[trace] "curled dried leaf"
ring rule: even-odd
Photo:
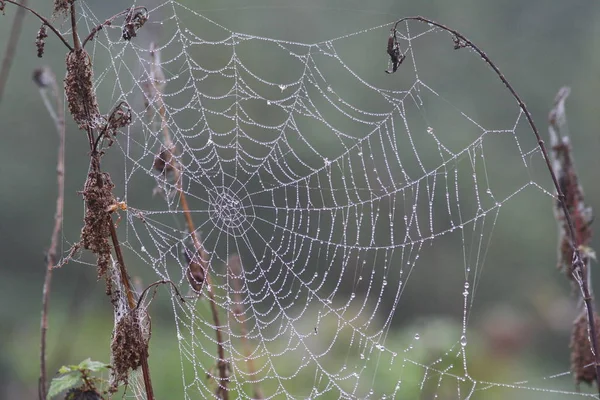
[[[172,148],[167,148],[163,147],[158,155],[155,159],[153,165],[154,169],[161,174],[170,175],[175,169]]]
[[[594,363],[594,356],[592,352],[589,337],[589,327],[586,313],[582,313],[578,319],[574,321],[571,337],[570,347],[571,351],[571,370],[574,376],[577,385],[583,382],[591,385],[596,379],[596,371]],[[594,313],[596,332],[600,332],[600,322],[598,314]]]
[[[45,38],[47,38],[48,37],[47,32],[47,28],[45,24],[46,23],[43,23],[38,31],[36,38],[37,55],[40,59],[43,56],[45,44]]]
[[[125,19],[125,23],[123,27],[122,35],[123,39],[128,41],[137,36],[137,31],[147,22],[148,18],[148,13],[147,8],[144,7],[140,8],[130,8]]]
[[[197,294],[202,294],[202,289],[204,284],[206,273],[203,260],[202,260],[200,255],[196,253],[197,254],[192,255],[186,248],[184,251],[184,255],[188,264],[186,271],[186,276],[191,287]]]
[[[88,53],[83,49],[78,49],[68,53],[66,60],[67,74],[65,80],[65,91],[70,112],[80,129],[93,129],[103,124],[103,119],[100,115],[95,91],[93,87],[93,75],[91,59]]]
[[[399,66],[405,59],[405,55],[401,54],[399,44],[396,38],[396,32],[394,28],[388,39],[387,46],[387,53],[390,57],[392,65],[392,70],[386,70],[385,72],[389,74],[396,72]]]

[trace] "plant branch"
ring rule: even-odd
[[[132,310],[137,307],[133,293],[133,289],[125,265],[123,256],[117,236],[117,233],[113,222],[112,217],[108,216],[108,222],[112,241],[115,251],[118,263],[122,282],[125,289],[129,307]],[[141,362],[143,378],[146,392],[147,400],[154,400],[153,388],[149,371],[148,358],[148,354],[147,350],[144,350],[141,356]]]
[[[455,39],[455,48],[469,47],[475,51],[493,70],[515,99],[526,118],[536,138],[557,193],[557,197],[565,217],[569,232],[570,244],[573,251],[573,261],[572,261],[574,273],[578,271],[581,276],[579,283],[582,291],[588,314],[588,321],[591,339],[591,349],[595,357],[596,381],[600,395],[600,356],[595,329],[595,323],[592,299],[590,293],[588,280],[584,272],[585,268],[577,241],[576,231],[562,191],[551,163],[546,147],[537,127],[534,122],[531,114],[525,104],[512,86],[504,76],[496,65],[487,55],[468,39],[459,32],[444,25],[420,16],[402,18],[396,22],[392,30],[394,37],[397,31],[397,26],[402,22],[411,20],[429,24],[439,28],[454,35]]]
[[[2,101],[3,95],[6,84],[16,49],[16,46],[18,42],[22,27],[22,24],[25,14],[26,9],[19,7],[15,14],[5,54],[0,72],[0,104]],[[28,0],[20,0],[20,4],[26,6]]]
[[[73,41],[75,50],[80,50],[81,46],[77,32],[77,25],[75,7],[75,3],[74,0],[71,4],[70,9],[71,22],[72,32]]]
[[[119,17],[127,14],[131,12],[134,12],[140,9],[146,9],[146,7],[140,6],[132,8],[134,9],[132,10],[128,8],[114,15],[92,29],[86,38],[82,41],[81,47],[84,48],[87,43],[94,38],[96,34],[106,26],[110,26],[115,19]]]
[[[70,51],[73,51],[73,47],[69,44],[62,34],[49,22],[50,21],[32,9],[13,0],[3,0],[6,2],[15,5],[24,9],[32,13],[38,18],[55,33],[57,37],[61,40]]]
[[[48,308],[52,275],[52,271],[56,262],[59,242],[59,235],[62,227],[64,203],[65,171],[65,127],[64,108],[57,83],[54,75],[51,71],[47,70],[45,72],[51,80],[50,86],[52,90],[52,94],[55,100],[57,109],[55,114],[53,109],[48,110],[53,118],[59,138],[59,145],[57,161],[57,197],[54,221],[54,226],[51,237],[51,243],[47,255],[47,261],[45,278],[43,288],[41,327],[40,362],[40,375],[38,388],[40,400],[46,400],[47,396],[46,378],[46,337],[48,326]],[[46,88],[42,88],[39,90],[46,90]]]

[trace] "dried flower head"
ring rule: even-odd
[[[143,7],[141,8],[130,8],[128,13],[125,19],[125,23],[123,27],[122,35],[123,39],[128,41],[137,36],[137,31],[145,24],[148,19],[148,13],[147,8]]]
[[[135,308],[121,318],[117,323],[114,330],[111,346],[112,360],[112,379],[111,391],[116,391],[117,387],[120,383],[127,384],[130,370],[136,370],[141,364],[143,359],[147,354],[148,350],[150,330],[149,329],[149,317],[145,310]]]
[[[586,313],[582,313],[578,319],[574,323],[572,331],[570,347],[571,351],[571,370],[574,376],[577,385],[583,382],[591,385],[596,379],[596,372],[594,362],[594,356],[592,352],[589,337],[588,322]],[[594,313],[595,324],[597,335],[600,333],[600,322],[598,314]]]
[[[48,37],[47,32],[47,28],[45,24],[46,23],[43,23],[38,31],[36,38],[37,55],[40,59],[43,56],[45,44],[45,38],[47,38]]]
[[[93,75],[91,59],[88,53],[84,49],[80,49],[69,52],[66,59],[67,74],[65,80],[65,90],[69,109],[73,117],[79,128],[84,130],[97,128],[103,121],[100,115],[96,95],[93,86]]]
[[[108,117],[107,121],[102,131],[102,135],[109,140],[108,146],[110,147],[113,143],[119,129],[129,125],[132,119],[132,114],[131,109],[128,103],[122,101],[116,106]]]
[[[69,11],[70,6],[73,2],[75,0],[54,0],[53,15],[53,16],[57,16],[62,14],[63,16],[67,14]]]

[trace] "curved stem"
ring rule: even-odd
[[[594,314],[593,309],[593,302],[590,294],[589,283],[585,272],[585,267],[581,255],[577,241],[575,228],[565,200],[565,196],[561,189],[554,171],[544,143],[534,122],[531,114],[525,104],[512,86],[497,67],[486,54],[468,39],[459,32],[444,25],[421,16],[414,16],[400,19],[394,25],[392,30],[395,37],[398,24],[402,22],[411,20],[429,24],[437,27],[452,34],[457,38],[464,42],[459,47],[469,47],[475,51],[493,70],[515,99],[526,118],[535,136],[550,175],[556,190],[558,200],[562,208],[569,231],[570,244],[573,251],[573,268],[575,275],[578,270],[581,276],[580,282],[580,286],[587,309],[591,345],[595,360],[596,378],[598,389],[600,395],[600,358]]]
[[[61,40],[70,51],[73,51],[73,47],[69,44],[61,33],[44,17],[32,9],[17,2],[13,0],[3,0],[6,2],[17,6],[25,9],[33,14],[38,18],[55,33],[57,37]]]

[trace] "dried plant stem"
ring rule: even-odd
[[[460,45],[456,44],[455,48],[469,47],[475,51],[493,70],[515,99],[526,118],[535,136],[550,175],[556,190],[558,200],[562,209],[569,232],[568,232],[573,252],[573,268],[574,274],[580,274],[579,284],[586,306],[588,317],[588,321],[591,343],[591,349],[594,355],[597,387],[600,395],[600,354],[597,340],[596,325],[594,317],[593,301],[590,291],[587,276],[577,240],[576,231],[570,213],[566,204],[566,199],[564,193],[562,192],[545,145],[537,127],[534,122],[531,114],[523,101],[499,69],[484,52],[459,32],[444,25],[420,16],[402,18],[397,21],[392,29],[395,36],[397,26],[402,22],[411,20],[429,24],[452,34],[456,39],[460,40]]]
[[[30,8],[13,0],[3,0],[7,3],[15,5],[24,9],[32,13],[38,18],[55,33],[57,37],[61,40],[70,51],[73,51],[73,48],[59,31],[53,26],[49,20]]]
[[[180,202],[188,231],[190,232],[195,250],[204,273],[204,278],[206,283],[210,306],[216,333],[217,344],[219,379],[217,395],[221,399],[228,400],[228,395],[227,384],[229,380],[229,366],[226,360],[223,346],[224,340],[218,311],[215,299],[214,288],[208,266],[208,257],[201,244],[196,233],[196,229],[191,214],[190,208],[182,185],[181,172],[178,165],[174,165],[176,184],[176,188],[180,198]],[[159,102],[159,111],[164,141],[164,146],[172,151],[172,155],[176,157],[176,149],[172,141],[168,125],[166,119],[166,112],[161,93],[155,82],[153,82],[154,92]],[[154,69],[159,66],[153,65]]]
[[[0,103],[2,102],[3,94],[12,64],[17,45],[21,31],[22,25],[26,9],[19,7],[15,14],[12,25],[9,40],[8,38],[8,43],[0,72]],[[20,5],[27,6],[27,0],[20,0]]]
[[[109,216],[108,225],[109,223],[111,237],[118,263],[122,282],[125,289],[129,307],[132,310],[138,307],[133,294],[133,289],[125,266],[124,259],[118,239],[116,229],[111,217]],[[147,400],[154,400],[153,387],[152,388],[151,378],[149,370],[148,357],[148,353],[145,349],[141,355],[141,362],[143,378],[146,392]]]
[[[50,296],[50,291],[52,275],[52,271],[57,259],[59,240],[59,235],[62,227],[64,203],[64,192],[65,168],[64,164],[65,154],[65,127],[64,108],[56,80],[52,74],[51,88],[53,97],[55,100],[57,109],[55,114],[53,109],[48,110],[53,117],[59,138],[59,145],[57,163],[57,197],[53,232],[52,230],[51,243],[47,255],[47,261],[45,278],[43,288],[41,327],[40,360],[40,375],[38,387],[39,396],[40,400],[46,400],[47,396],[46,355],[46,337],[48,326],[48,308]]]
[[[76,50],[80,50],[81,46],[77,32],[76,12],[75,11],[75,2],[72,2],[70,8],[71,23],[74,48]]]
[[[234,305],[230,311],[234,314],[234,318],[240,323],[240,339],[244,353],[249,375],[253,383],[253,399],[258,400],[264,399],[264,395],[258,382],[257,375],[253,360],[249,342],[247,338],[248,330],[246,326],[247,319],[240,293],[242,290],[242,286],[241,279],[243,271],[240,260],[238,255],[229,256],[228,262],[228,266],[231,277]]]

